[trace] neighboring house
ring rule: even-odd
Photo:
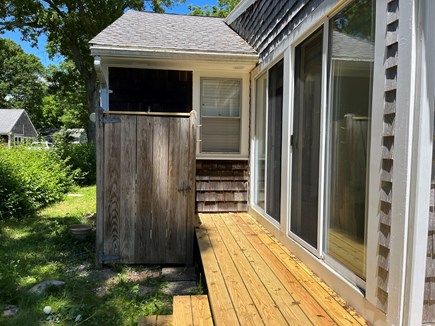
[[[8,147],[18,144],[26,140],[32,140],[37,137],[38,134],[25,110],[21,109],[0,109],[0,138],[2,142],[8,145]]]
[[[309,0],[303,1],[243,0],[226,19],[145,13],[129,11],[91,41],[91,49],[102,86],[101,104],[104,110],[187,112],[194,108],[199,114],[199,138],[197,154],[197,211],[227,211],[248,210],[315,272],[371,323],[378,325],[415,325],[435,322],[435,234],[433,156],[435,77],[435,3],[431,0]]]

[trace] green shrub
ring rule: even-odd
[[[20,181],[18,175],[17,176],[12,165],[4,159],[3,150],[0,148],[0,199],[0,220],[16,216],[21,216],[29,214],[33,211],[29,198],[25,195],[26,191],[24,185]],[[0,144],[0,147],[4,146]]]
[[[54,150],[33,150],[29,149],[25,146],[19,146],[9,149],[5,146],[0,146],[0,180],[3,180],[0,184],[0,219],[2,219],[14,216],[18,218],[35,211],[53,202],[60,200],[73,184],[73,180],[71,175],[71,171],[64,160]]]
[[[74,140],[68,132],[60,132],[54,135],[54,149],[63,160],[66,160],[71,168],[73,178],[76,183],[82,186],[85,185],[94,185],[96,182],[96,146],[92,143],[82,143],[78,144],[70,143]]]
[[[96,180],[96,149],[94,144],[90,143],[73,144],[69,143],[61,142],[55,142],[55,149],[62,158],[67,161],[71,168],[74,181],[80,185],[91,185],[95,184]]]

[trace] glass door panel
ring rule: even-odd
[[[283,99],[283,62],[282,60],[269,70],[268,100],[267,139],[267,170],[266,213],[279,223],[280,221],[281,184],[281,169],[282,137],[282,121]]]
[[[348,6],[335,16],[331,21],[330,63],[329,120],[328,150],[329,154],[328,171],[328,205],[326,221],[327,225],[325,253],[349,269],[359,277],[365,280],[366,235],[366,177],[367,171],[370,122],[370,111],[374,48],[373,25],[373,4],[371,0],[362,0],[355,2]]]
[[[315,248],[317,248],[318,218],[319,159],[320,141],[321,97],[323,30],[321,29],[315,33],[296,48],[295,77],[295,100],[293,122],[293,134],[291,138],[292,153],[291,206],[291,232]]]
[[[266,160],[265,162],[266,154],[266,116],[267,94],[267,74],[265,74],[256,81],[256,94],[255,127],[255,163],[254,167],[255,179],[255,186],[254,203],[263,209],[265,209],[265,180]]]

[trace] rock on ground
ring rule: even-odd
[[[14,305],[9,305],[4,309],[3,316],[6,317],[12,317],[16,315],[18,311],[18,307]]]
[[[43,282],[42,282],[32,287],[29,291],[29,293],[35,294],[39,295],[45,292],[47,288],[53,286],[60,287],[66,284],[64,283],[66,282],[55,280],[48,280]]]

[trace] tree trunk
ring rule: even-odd
[[[89,76],[86,81],[86,89],[87,101],[88,111],[89,115],[95,112],[99,105],[100,101],[99,86],[98,86],[96,73],[94,69],[92,69],[92,73]],[[88,132],[87,134],[89,142],[95,143],[96,137],[96,127],[94,121],[93,123],[89,118],[88,123]]]

